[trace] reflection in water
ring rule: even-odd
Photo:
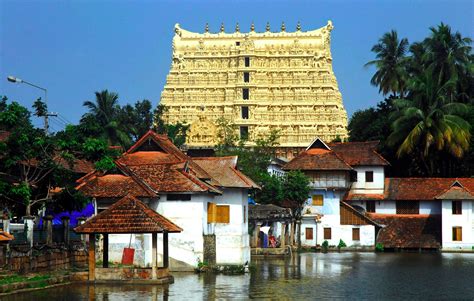
[[[168,286],[140,285],[98,285],[76,284],[23,294],[13,295],[1,300],[39,300],[65,300],[69,301],[84,300],[104,301],[109,300],[204,300],[238,299],[239,300],[252,298],[305,300],[314,299],[474,299],[474,254],[409,254],[341,253],[305,253],[290,259],[252,259],[256,269],[247,275],[233,276],[206,274],[198,275],[191,273],[174,273],[175,283]]]

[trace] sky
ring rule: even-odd
[[[218,32],[222,21],[228,33],[234,30],[237,21],[242,32],[248,32],[251,22],[255,23],[256,31],[265,31],[265,23],[269,22],[273,31],[279,31],[283,20],[288,31],[294,31],[297,21],[301,22],[302,30],[312,30],[326,25],[328,20],[332,20],[334,27],[331,44],[334,70],[348,115],[352,115],[355,111],[373,106],[383,99],[376,88],[369,84],[374,70],[363,65],[375,57],[370,49],[384,33],[394,29],[398,31],[399,36],[408,38],[409,42],[420,41],[430,34],[429,28],[444,22],[463,35],[473,38],[474,26],[474,1],[465,0],[433,1],[343,1],[339,0],[317,1],[258,1],[152,1],[138,0],[134,1],[74,0],[40,1],[0,0],[0,94],[29,108],[37,98],[44,95],[42,91],[26,85],[10,83],[5,79],[9,74],[48,89],[49,110],[60,113],[60,118],[52,118],[51,125],[53,130],[59,130],[67,122],[77,123],[86,110],[82,105],[85,100],[94,100],[94,92],[106,89],[117,92],[121,105],[147,99],[157,106],[171,63],[171,45],[175,23],[180,23],[183,29],[202,33],[207,22],[211,31]],[[41,120],[34,120],[35,125],[41,125]]]

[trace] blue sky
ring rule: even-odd
[[[395,28],[400,36],[408,38],[410,42],[421,40],[429,34],[429,27],[444,22],[465,36],[473,37],[474,23],[474,1],[340,1],[196,1],[90,1],[86,0],[60,1],[23,1],[0,0],[0,93],[29,107],[37,97],[42,96],[41,91],[25,85],[6,82],[7,75],[13,75],[47,88],[50,111],[58,112],[66,119],[75,123],[85,111],[81,104],[86,100],[94,100],[94,91],[106,89],[118,92],[121,104],[134,102],[145,98],[151,100],[154,106],[158,103],[171,61],[171,42],[174,24],[179,22],[184,29],[202,32],[207,21],[212,31],[218,31],[222,21],[228,31],[233,31],[238,21],[242,32],[247,31],[253,20],[257,31],[264,31],[266,21],[270,22],[273,31],[278,31],[283,20],[286,24],[287,31],[293,30],[299,20],[304,30],[319,28],[332,20],[335,27],[332,36],[333,66],[348,114],[374,105],[383,98],[369,82],[374,70],[363,68],[364,63],[374,58],[370,49],[385,32]],[[57,121],[52,122],[53,129],[59,129],[62,125]],[[40,120],[35,120],[35,124],[41,125]]]

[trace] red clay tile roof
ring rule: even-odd
[[[385,178],[385,198],[391,200],[433,200],[450,189],[452,184],[457,181],[466,189],[469,191],[474,191],[474,178]]]
[[[64,168],[68,169],[76,173],[86,174],[91,172],[94,171],[94,165],[92,162],[82,159],[74,159],[70,164],[67,160],[59,156],[55,158],[54,159],[55,162],[60,165]]]
[[[131,195],[127,195],[97,215],[88,220],[83,224],[75,228],[75,232],[80,233],[160,233],[165,231],[171,233],[177,233],[183,230],[171,221],[159,214]]]
[[[352,201],[371,200],[381,200],[385,199],[385,198],[384,194],[354,194],[350,193],[343,199],[346,201]]]
[[[283,170],[352,170],[351,166],[346,163],[342,158],[332,151],[319,148],[314,148],[301,152],[299,155],[283,166]]]
[[[377,243],[382,243],[385,248],[430,248],[439,249],[441,246],[441,217],[438,215],[387,215],[370,213],[369,216],[378,223],[384,226],[379,232],[377,238]]]
[[[152,191],[131,177],[119,174],[98,175],[93,175],[86,180],[80,182],[80,184],[75,188],[80,191],[85,195],[92,197],[117,198],[123,197],[129,194],[131,194],[137,197],[148,197],[157,196]]]
[[[8,242],[14,239],[14,236],[9,233],[4,231],[0,231],[0,242],[5,243],[3,242]]]
[[[335,152],[347,163],[352,166],[362,165],[369,166],[373,166],[375,165],[380,166],[389,165],[389,162],[382,157],[376,150],[379,143],[378,141],[370,141],[366,142],[351,142],[329,143],[328,146]]]
[[[441,199],[441,200],[445,199],[452,200],[474,200],[474,195],[473,191],[470,191],[462,185],[459,181],[455,181],[448,190],[437,196],[436,195],[436,199]]]
[[[0,131],[0,142],[3,142],[7,140],[10,135],[10,132],[6,131]]]
[[[195,157],[191,159],[203,169],[212,177],[211,184],[223,187],[246,188],[259,188],[259,186],[246,176],[238,170],[236,168],[237,160],[238,156],[229,156],[225,157]]]

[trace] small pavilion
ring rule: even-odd
[[[173,277],[169,273],[168,233],[178,233],[183,230],[178,226],[163,216],[151,209],[145,204],[131,195],[127,195],[97,215],[88,220],[74,229],[76,233],[89,234],[89,248],[88,252],[89,260],[89,281],[101,282],[102,281],[115,281],[119,280],[137,283],[169,283],[173,281]],[[150,233],[152,236],[152,268],[146,268],[124,267],[114,268],[109,268],[108,263],[108,234],[137,234]],[[102,268],[96,267],[95,258],[95,242],[96,234],[103,234],[103,264]],[[163,266],[157,267],[157,249],[158,233],[162,233],[163,237]]]

